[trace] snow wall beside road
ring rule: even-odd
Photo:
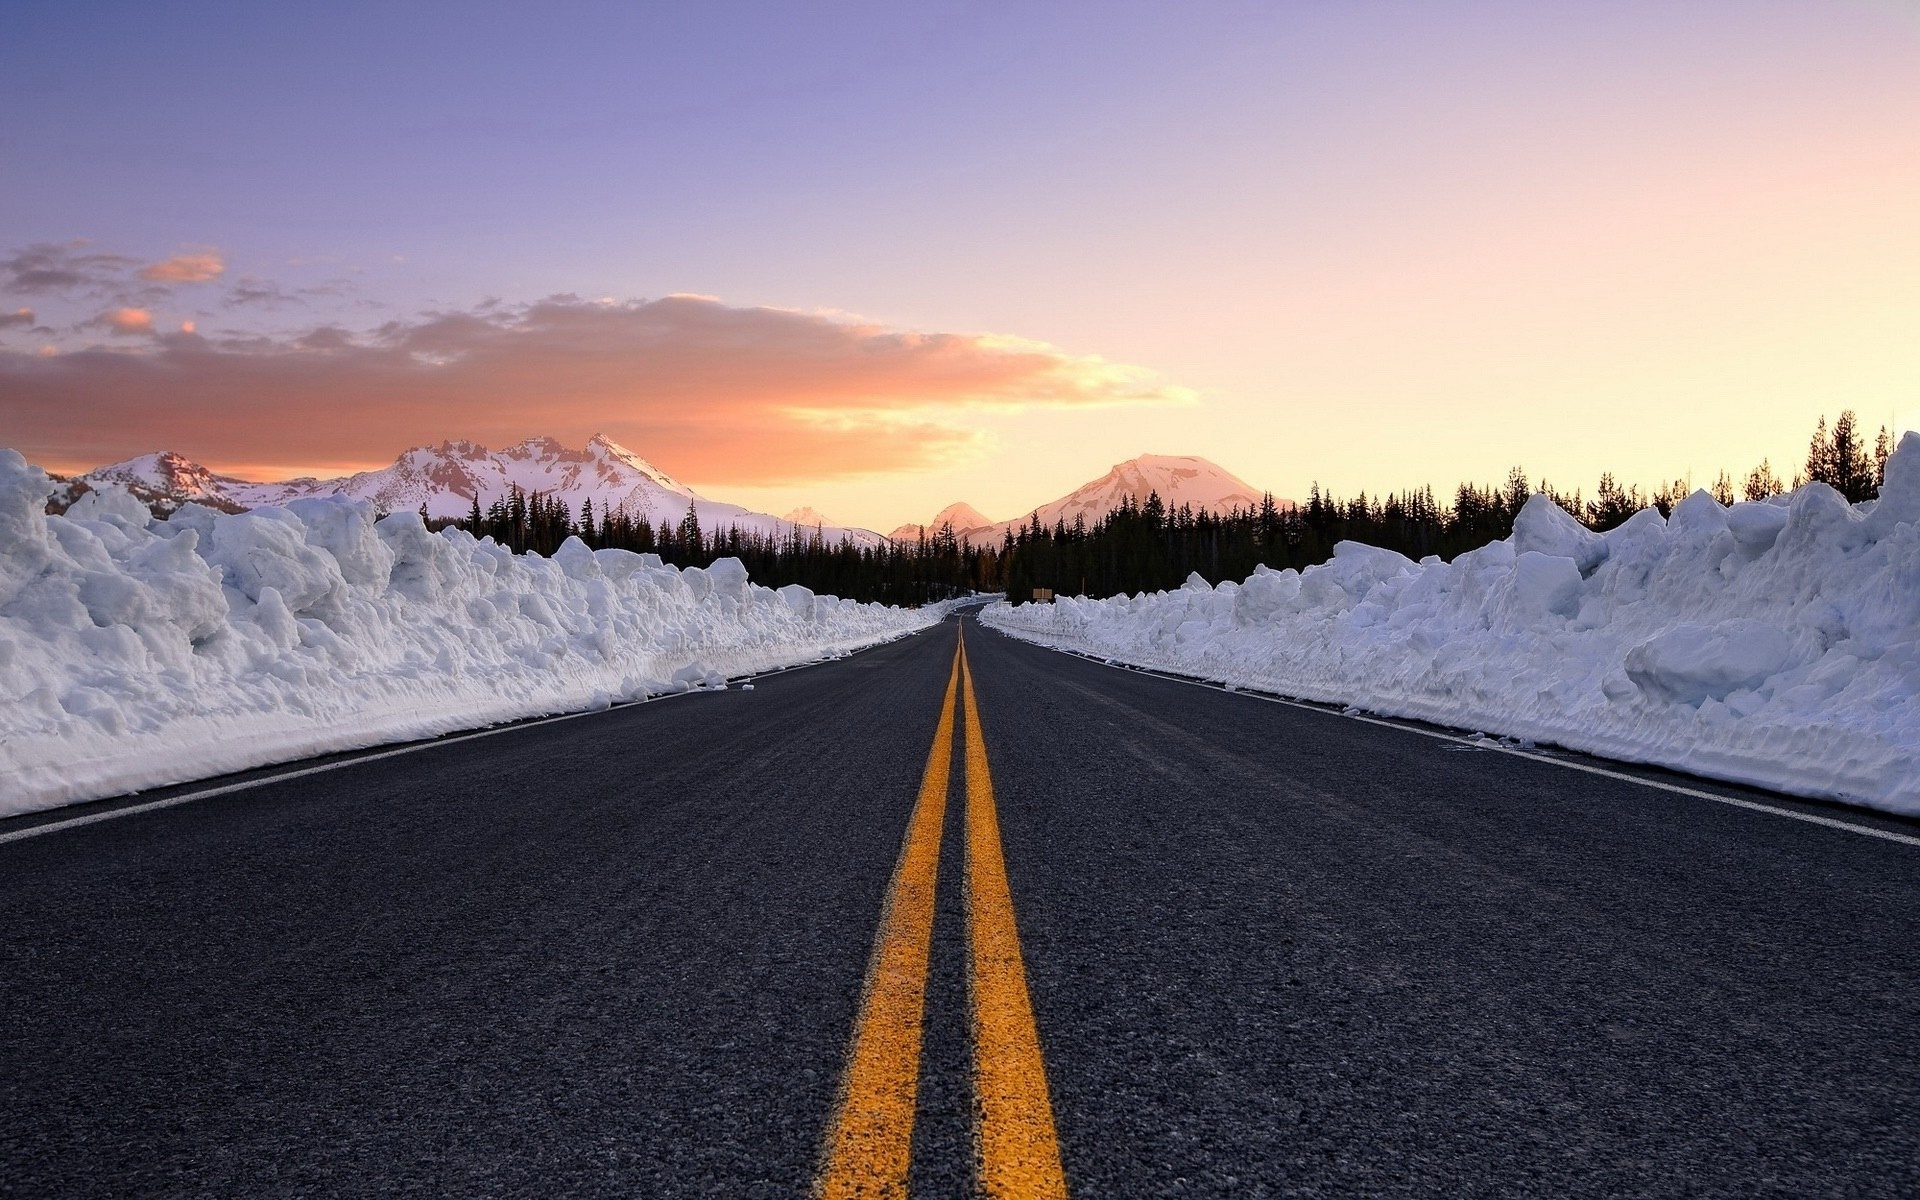
[[[989,607],[981,620],[1015,636],[1112,659],[1301,698],[1495,733],[1797,794],[1920,814],[1920,434],[1907,433],[1889,462],[1880,499],[1855,506],[1821,483],[1763,502],[1722,506],[1700,491],[1664,518],[1649,509],[1603,535],[1590,533],[1543,496],[1534,496],[1519,515],[1513,536],[1445,563],[1342,542],[1330,562],[1299,572],[1261,569],[1245,581],[1210,587],[1195,575],[1182,590],[1151,595]]]
[[[161,522],[122,489],[88,493],[62,517],[43,513],[51,482],[13,450],[0,450],[0,817],[334,751],[406,740],[722,682],[727,677],[833,656],[910,632],[938,620],[937,610],[910,611],[752,585],[737,559],[682,571],[644,555],[567,543],[552,556],[518,555],[457,530],[431,534],[413,512],[379,519],[368,503],[328,497],[228,516],[194,505]]]

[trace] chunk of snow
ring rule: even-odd
[[[1668,520],[1648,509],[1603,536],[1590,533],[1544,496],[1531,497],[1516,519],[1514,536],[1444,562],[1431,558],[1416,564],[1386,550],[1341,543],[1331,561],[1298,572],[1258,569],[1236,591],[1195,589],[1103,600],[1063,599],[1052,605],[990,605],[979,620],[1009,633],[1119,664],[1167,670],[1267,692],[1498,734],[1793,792],[1920,814],[1920,434],[1906,434],[1889,460],[1881,498],[1855,507],[1825,484],[1808,484],[1787,497],[1723,507],[1703,492],[1684,499]]]
[[[785,602],[791,612],[800,617],[811,617],[815,609],[815,595],[810,589],[798,584],[790,584],[777,589],[778,596]]]
[[[1647,696],[1695,706],[1708,698],[1723,699],[1736,689],[1756,689],[1781,672],[1792,657],[1792,642],[1784,632],[1768,624],[1747,618],[1733,618],[1710,627],[1686,623],[1665,630],[1627,652],[1623,665],[1627,675]]]
[[[64,515],[70,520],[81,521],[117,520],[135,527],[144,527],[151,518],[147,505],[138,499],[123,485],[110,484],[87,491],[68,508]]]
[[[1784,508],[1764,503],[1743,502],[1734,504],[1727,512],[1727,525],[1736,543],[1749,559],[1770,550],[1786,524],[1789,512]]]
[[[1572,616],[1578,611],[1582,592],[1582,580],[1576,559],[1529,550],[1519,555],[1512,568],[1512,607],[1523,620],[1532,621],[1546,615]]]
[[[589,710],[678,688],[725,689],[727,677],[840,655],[938,622],[947,605],[911,611],[755,586],[735,559],[681,572],[649,554],[591,550],[571,539],[551,558],[516,554],[455,529],[431,533],[412,510],[377,520],[369,503],[336,497],[302,499],[233,516],[192,504],[157,522],[111,485],[89,493],[64,516],[45,515],[51,480],[13,451],[0,449],[0,816],[314,755],[559,712]]]
[[[713,562],[707,569],[707,573],[714,586],[715,594],[737,600],[745,600],[748,596],[749,577],[747,567],[736,557],[724,557]]]
[[[1571,559],[1583,574],[1590,571],[1606,558],[1608,550],[1606,539],[1581,525],[1557,503],[1542,494],[1535,494],[1528,499],[1516,516],[1511,544],[1516,556],[1531,552]]]
[[[1879,495],[1866,519],[1867,533],[1877,541],[1887,536],[1899,525],[1910,525],[1920,522],[1920,432],[1910,431],[1902,435],[1894,453],[1887,460]]]

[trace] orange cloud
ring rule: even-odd
[[[131,307],[123,307],[103,314],[98,320],[114,334],[123,335],[135,335],[151,333],[153,329],[152,315],[149,310]]]
[[[971,451],[981,438],[963,422],[967,411],[1186,403],[1192,396],[1139,368],[1068,354],[1043,344],[989,336],[907,332],[783,310],[729,307],[707,298],[679,296],[646,303],[611,304],[560,296],[507,314],[456,312],[391,323],[365,339],[325,327],[294,338],[215,341],[189,334],[160,336],[154,353],[74,352],[48,361],[0,351],[0,422],[23,452],[57,462],[105,462],[166,446],[216,465],[382,460],[406,446],[459,437],[500,445],[538,432],[576,442],[602,430],[680,473],[713,484],[777,484],[926,468]]]
[[[148,265],[137,273],[142,280],[166,283],[202,283],[214,281],[225,271],[225,264],[217,253],[178,254],[168,259]]]
[[[22,306],[11,313],[0,313],[0,329],[12,327],[32,327],[36,322],[36,315],[33,309]]]

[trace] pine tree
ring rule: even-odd
[[[1642,507],[1637,487],[1625,490],[1619,486],[1611,472],[1605,472],[1601,476],[1594,501],[1587,506],[1587,524],[1596,531],[1604,531],[1622,524]]]
[[[1829,431],[1825,416],[1820,418],[1811,442],[1807,464],[1807,477],[1812,481],[1825,483],[1839,491],[1851,502],[1856,503],[1871,498],[1878,490],[1878,475],[1876,466],[1856,430],[1857,417],[1850,409],[1842,412]]]
[[[1510,516],[1517,515],[1532,493],[1526,473],[1517,465],[1510,469],[1505,488],[1505,506]]]
[[[1830,483],[1834,473],[1826,418],[1822,415],[1819,419],[1810,443],[1805,469],[1805,478],[1810,481]]]
[[[1829,459],[1835,476],[1830,482],[1851,502],[1857,503],[1871,498],[1877,489],[1873,467],[1864,444],[1856,431],[1856,414],[1846,409],[1835,422],[1830,437]]]
[[[1711,492],[1717,502],[1724,506],[1729,506],[1735,502],[1735,489],[1733,481],[1723,468],[1718,474],[1712,487]]]
[[[691,560],[701,558],[703,541],[702,534],[694,503],[691,499],[686,513],[681,519],[677,533],[677,540],[684,554]]]
[[[1781,481],[1773,474],[1769,460],[1763,458],[1763,462],[1750,472],[1744,486],[1744,498],[1749,501],[1763,501],[1783,490]]]

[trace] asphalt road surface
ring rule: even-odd
[[[954,622],[850,658],[726,690],[523,727],[0,844],[0,1194],[24,1196],[295,1195],[796,1196],[909,1181],[913,1195],[1229,1196],[1920,1196],[1920,851],[1912,824],[1693,784],[1909,838],[1880,839],[1393,728],[1132,673],[1026,645],[967,623],[964,679]]]

